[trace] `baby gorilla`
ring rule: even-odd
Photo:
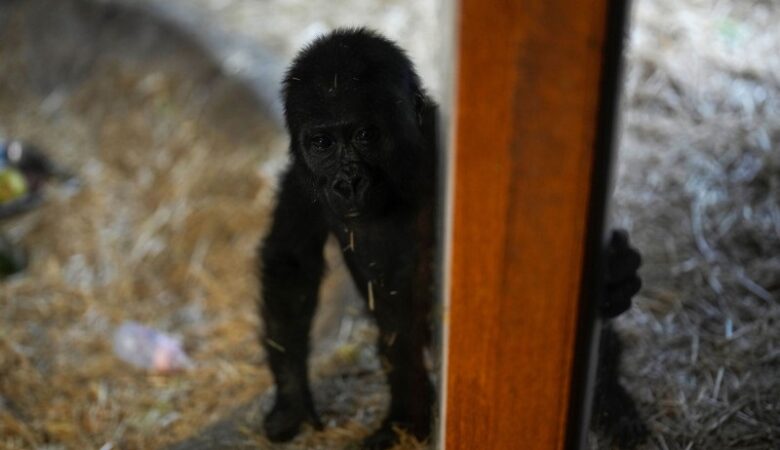
[[[435,394],[423,361],[423,350],[430,341],[434,236],[436,209],[436,105],[425,93],[410,60],[396,44],[366,29],[342,29],[320,38],[299,53],[286,75],[283,86],[286,124],[290,135],[291,163],[282,177],[273,224],[261,248],[262,301],[260,309],[265,326],[263,342],[277,389],[275,402],[264,423],[267,437],[274,442],[292,439],[305,421],[320,429],[307,378],[309,332],[323,269],[323,247],[328,235],[333,233],[342,245],[345,262],[379,328],[378,348],[391,392],[389,411],[380,428],[366,439],[361,448],[377,449],[390,447],[399,440],[395,430],[399,428],[422,440],[429,438]],[[605,315],[614,315],[627,309],[640,284],[636,274],[640,258],[622,235],[612,241],[608,264],[621,270],[608,280],[607,294],[601,305]],[[617,364],[608,371],[599,373],[615,379],[604,385],[608,399],[616,392],[622,401],[614,404],[630,415],[634,404],[617,383]],[[620,413],[604,416],[609,424]]]
[[[274,221],[261,249],[262,315],[265,325],[264,345],[277,388],[275,404],[265,420],[266,436],[275,442],[293,438],[304,421],[320,428],[307,380],[307,362],[309,331],[323,269],[323,246],[329,233],[335,235],[343,248],[344,259],[380,330],[379,351],[390,387],[391,401],[389,412],[380,429],[365,441],[364,448],[387,448],[397,440],[394,428],[400,428],[422,440],[429,436],[435,394],[424,365],[423,350],[429,340],[432,279],[435,187],[435,104],[426,95],[410,60],[397,45],[366,29],[342,29],[318,39],[299,54],[285,76],[283,94],[292,161],[282,179]]]

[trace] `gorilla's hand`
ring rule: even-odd
[[[641,257],[638,251],[630,245],[628,235],[625,230],[617,229],[612,231],[606,250],[605,284],[600,307],[602,317],[609,318],[616,317],[630,308],[633,296],[640,290],[642,283],[637,271],[641,264]]]

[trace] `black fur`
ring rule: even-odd
[[[388,448],[398,440],[394,428],[401,428],[422,440],[429,438],[435,394],[423,362],[423,349],[430,341],[430,322],[436,186],[436,105],[425,93],[410,60],[396,44],[366,29],[341,29],[319,39],[301,51],[286,74],[283,87],[286,123],[290,137],[291,164],[282,177],[274,221],[260,249],[262,292],[260,310],[265,326],[264,345],[277,388],[275,404],[263,423],[269,440],[286,441],[295,436],[304,422],[320,428],[307,379],[309,331],[323,269],[323,246],[328,234],[334,234],[344,250],[344,259],[379,328],[378,347],[392,395],[389,412],[381,427],[364,441],[362,448]],[[632,293],[616,278],[609,286],[622,288],[620,297],[610,298],[609,314],[628,307]],[[630,250],[625,241],[619,256]]]
[[[409,59],[397,45],[365,29],[336,31],[314,42],[298,55],[285,77],[283,90],[286,121],[291,141],[292,163],[283,177],[273,225],[261,249],[263,293],[261,311],[265,326],[264,344],[277,387],[276,403],[264,422],[268,438],[279,442],[294,437],[303,421],[319,426],[306,378],[309,330],[323,268],[322,248],[329,232],[339,238],[347,265],[380,329],[378,346],[392,394],[388,416],[379,430],[365,441],[364,448],[386,448],[396,441],[395,428],[402,428],[421,439],[429,437],[434,392],[423,362],[423,348],[429,343],[435,177],[435,105],[426,95]]]
[[[632,449],[645,440],[649,433],[637,410],[634,401],[619,381],[622,345],[610,322],[606,322],[601,331],[595,392],[591,427],[612,441],[618,449]],[[637,272],[641,264],[641,255],[630,245],[627,233],[622,230],[614,230],[611,234],[606,251],[606,267],[604,295],[600,303],[602,317],[606,319],[614,318],[630,308],[633,296],[637,294],[642,284]]]

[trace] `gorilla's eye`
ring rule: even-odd
[[[361,128],[356,131],[354,137],[354,141],[360,144],[368,144],[374,142],[378,136],[378,132],[375,127],[367,127],[365,128]]]
[[[325,134],[319,134],[312,137],[310,142],[312,147],[316,150],[320,151],[324,151],[329,149],[334,145],[333,139],[329,136]]]

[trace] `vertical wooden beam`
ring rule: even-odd
[[[593,321],[582,324],[582,315],[592,315],[593,306],[582,307],[586,255],[594,249],[587,243],[595,199],[598,204],[596,227],[600,227],[609,158],[599,161],[600,146],[609,146],[612,114],[606,82],[617,69],[607,60],[607,29],[614,4],[608,0],[526,0],[522,1],[462,0],[459,14],[454,139],[455,150],[449,240],[448,307],[446,319],[445,408],[443,437],[447,449],[557,449],[576,446],[578,428],[571,420],[581,420],[583,391],[585,357],[574,357],[591,343]]]

